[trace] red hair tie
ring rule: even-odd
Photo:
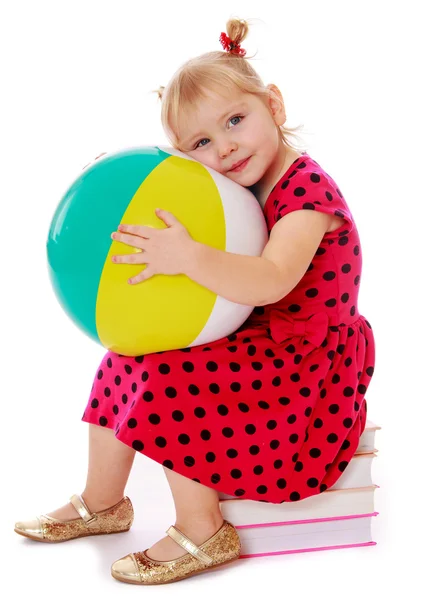
[[[239,55],[244,57],[246,53],[245,49],[241,48],[239,44],[235,44],[235,42],[230,39],[225,32],[222,32],[219,39],[225,51],[230,53]]]

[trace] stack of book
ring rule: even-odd
[[[367,420],[366,427],[361,437],[356,453],[336,483],[326,491],[300,501],[275,504],[234,497],[219,492],[222,516],[236,527],[241,541],[241,558],[248,558],[282,554],[375,545],[371,533],[371,519],[380,513],[374,511],[374,491],[380,486],[372,484],[371,461],[376,457],[375,432],[382,428]]]

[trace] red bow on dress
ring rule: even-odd
[[[320,347],[327,335],[329,319],[327,312],[320,312],[311,316],[306,320],[295,320],[286,313],[278,310],[271,310],[270,315],[270,330],[271,336],[275,342],[279,344],[293,337],[302,337],[316,347]]]

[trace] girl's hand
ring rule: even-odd
[[[111,234],[112,239],[142,250],[142,252],[126,255],[111,256],[111,260],[116,263],[137,264],[147,264],[147,268],[127,282],[135,284],[146,280],[156,274],[162,274],[171,275],[184,274],[189,263],[193,248],[195,243],[186,229],[172,213],[156,208],[156,214],[168,226],[165,230],[146,226],[130,225],[120,225],[117,232]]]

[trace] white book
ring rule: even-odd
[[[262,503],[251,500],[238,499],[221,501],[220,506],[223,518],[231,523],[236,527],[252,527],[274,525],[283,525],[289,523],[303,522],[320,519],[332,519],[357,515],[369,515],[375,513],[374,494],[377,485],[371,485],[366,487],[336,490],[328,490],[322,493],[297,502],[288,502],[281,504]]]
[[[365,487],[373,484],[372,479],[372,473],[371,468],[373,459],[378,456],[374,453],[370,453],[368,454],[364,454],[354,455],[344,471],[332,487],[327,489],[332,490],[345,489],[359,487]]]
[[[362,516],[364,517],[349,518],[291,525],[263,527],[237,528],[241,544],[241,558],[248,558],[288,553],[336,549],[358,546],[365,546],[376,545],[372,540],[371,525],[371,516]]]
[[[375,445],[375,434],[377,430],[381,430],[381,427],[377,425],[373,422],[367,419],[365,428],[361,436],[358,447],[355,453],[356,454],[375,452],[377,452]]]

